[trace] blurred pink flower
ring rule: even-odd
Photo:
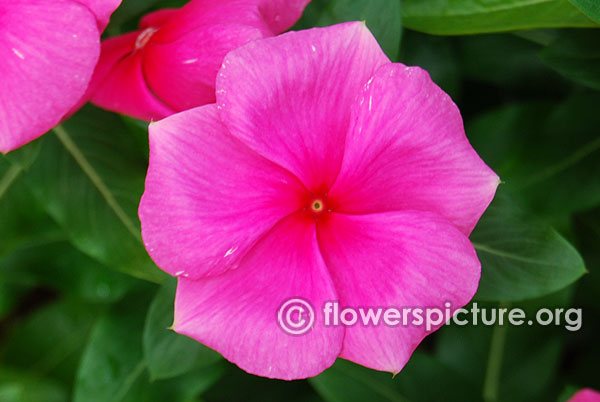
[[[139,31],[112,38],[103,42],[100,60],[91,86],[93,94],[91,100],[98,106],[144,120],[160,119],[179,111],[215,102],[215,79],[224,57],[230,50],[256,39],[275,35],[291,27],[300,17],[305,6],[311,0],[193,0],[179,10],[169,9],[158,11],[148,15],[141,20]]]
[[[569,402],[600,402],[600,393],[594,390],[587,388],[589,389],[583,389],[577,392],[572,398],[567,401]]]
[[[207,345],[252,374],[291,380],[316,375],[332,364],[338,356],[377,370],[399,372],[427,332],[423,327],[325,327],[318,313],[312,330],[303,336],[289,336],[277,326],[277,309],[289,297],[302,297],[319,310],[325,301],[338,300],[342,306],[413,306],[442,307],[449,301],[455,310],[469,302],[477,289],[481,266],[468,236],[494,196],[499,178],[478,156],[465,137],[461,116],[454,102],[419,68],[390,62],[364,24],[357,22],[291,33],[252,42],[227,54],[216,83],[216,103],[177,114],[150,126],[150,164],[140,211],[145,246],[156,263],[166,272],[178,277],[174,329]]]
[[[78,105],[87,88],[100,52],[100,34],[108,22],[109,17],[122,0],[12,0],[0,2],[0,152],[9,152],[39,137],[57,124]]]

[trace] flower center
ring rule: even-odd
[[[319,213],[323,211],[324,209],[324,202],[320,199],[315,199],[311,204],[311,209],[313,213]]]
[[[158,30],[157,28],[149,27],[140,33],[136,40],[135,46],[137,51],[138,50],[144,47],[148,42],[155,32],[159,31]]]
[[[315,196],[311,198],[307,202],[305,209],[308,212],[316,219],[320,217],[324,217],[325,213],[330,212],[330,209],[326,202],[326,198],[322,196]]]

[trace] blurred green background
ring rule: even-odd
[[[0,402],[258,401],[341,402],[366,401],[563,401],[582,386],[600,389],[598,362],[600,355],[600,57],[600,1],[590,0],[313,0],[294,30],[364,19],[392,61],[424,67],[461,108],[468,136],[477,152],[503,179],[496,198],[471,237],[482,262],[481,286],[474,300],[485,306],[520,306],[531,312],[540,307],[582,307],[584,327],[574,333],[558,326],[486,327],[444,327],[424,341],[404,370],[395,377],[340,360],[320,376],[304,381],[275,381],[248,375],[201,345],[166,329],[171,324],[174,283],[151,262],[141,242],[137,209],[147,166],[146,124],[87,106],[60,128],[24,148],[0,158]],[[183,5],[182,1],[152,0],[124,0],[107,30],[106,37],[135,29],[140,16],[152,10]]]

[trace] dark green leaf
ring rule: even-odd
[[[9,363],[14,367],[33,372],[37,375],[55,378],[67,384],[72,384],[74,377],[74,373],[98,311],[92,306],[73,299],[63,299],[45,306],[25,318],[11,329],[4,346],[3,360]]]
[[[349,21],[365,21],[368,27],[373,33],[382,48],[391,60],[396,60],[400,46],[401,32],[401,4],[399,0],[370,0],[366,1],[346,0],[333,0],[321,18],[318,23],[321,27]]]
[[[560,36],[541,52],[541,58],[551,67],[566,77],[583,85],[596,89],[600,89],[600,29],[586,29],[584,30],[571,30],[561,32]]]
[[[376,402],[402,402],[411,401],[415,402],[444,400],[445,401],[459,401],[472,400],[476,397],[466,385],[468,385],[460,375],[433,358],[423,353],[416,352],[399,374],[393,377],[391,373],[377,372],[360,366],[340,358],[333,366],[317,377],[310,379],[311,384],[315,387],[325,400],[332,402],[371,401]]]
[[[585,267],[582,258],[571,244],[550,227],[537,221],[521,211],[500,191],[478,224],[471,236],[482,265],[482,275],[476,296],[477,300],[491,300],[514,301],[539,297],[561,289],[572,283],[585,273]]]
[[[584,15],[567,0],[510,0],[482,2],[475,0],[405,0],[403,8],[403,21],[405,26],[412,29],[434,34],[455,35],[541,28],[550,27],[591,27],[597,25]]]
[[[41,244],[22,247],[8,256],[0,259],[0,275],[4,277],[7,282],[17,285],[21,284],[33,284],[47,286],[89,301],[102,303],[113,302],[123,297],[126,291],[131,288],[136,279],[129,276],[109,269],[76,249],[66,241],[51,241]]]
[[[600,101],[600,93],[591,91],[576,94],[558,106],[548,102],[514,104],[491,111],[467,123],[466,131],[474,147],[482,157],[498,174],[505,183],[503,187],[525,209],[555,224],[555,218],[559,219],[570,213],[587,209],[600,204],[600,162],[600,139],[597,133],[600,126],[600,116],[597,105]]]
[[[136,141],[118,116],[89,107],[80,112],[68,121],[63,128],[59,127],[45,137],[40,155],[27,174],[27,179],[34,195],[47,211],[63,228],[75,246],[85,253],[106,265],[141,278],[158,282],[165,277],[149,258],[142,243],[137,208],[142,192],[147,165],[146,156],[136,145]]]
[[[157,293],[150,306],[146,320],[144,332],[144,353],[151,376],[155,379],[171,378],[182,374],[194,369],[211,365],[222,358],[219,354],[194,340],[176,333],[169,328],[173,322],[173,307],[176,280],[168,280]]]

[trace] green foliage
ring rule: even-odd
[[[584,30],[574,30],[565,32],[561,35],[541,52],[542,59],[551,67],[568,78],[594,89],[600,89],[600,30],[594,29],[588,29]]]
[[[516,0],[488,1],[484,2],[475,0],[405,0],[403,8],[403,23],[408,28],[432,34],[445,35],[458,35],[553,27],[592,27],[598,25],[583,14],[567,0]]]
[[[175,282],[162,273],[148,256],[142,244],[137,210],[148,163],[147,123],[88,106],[43,138],[0,158],[0,401],[5,402],[172,402],[290,401],[294,402],[411,401],[469,401],[504,402],[565,400],[582,387],[600,388],[597,368],[600,309],[598,295],[600,280],[600,2],[588,0],[313,0],[294,30],[363,19],[391,59],[426,68],[433,80],[452,96],[462,112],[468,138],[481,157],[503,180],[497,195],[471,236],[482,264],[482,277],[475,301],[482,307],[522,307],[530,317],[538,308],[583,308],[583,327],[574,333],[558,326],[446,326],[424,340],[400,374],[380,373],[341,359],[322,374],[307,381],[277,381],[253,376],[224,361],[219,354],[169,329],[172,323]],[[107,30],[106,37],[136,29],[141,15],[161,8],[183,6],[184,0],[124,0]]]
[[[173,324],[173,305],[175,294],[175,280],[170,280],[163,285],[154,298],[149,308],[145,324],[143,341],[145,358],[148,364],[148,368],[153,379],[171,378],[197,368],[209,366],[221,359],[219,354],[191,339],[173,332],[169,327]]]
[[[536,221],[530,216],[518,210],[504,194],[501,189],[472,234],[471,237],[482,265],[482,275],[476,298],[480,300],[515,301],[539,297],[563,288],[580,278],[585,272],[584,262],[573,246],[548,225]]]
[[[137,215],[137,207],[142,193],[147,161],[129,130],[116,115],[88,107],[77,114],[65,124],[43,138],[40,154],[28,171],[27,180],[32,193],[50,216],[61,226],[68,237],[78,249],[108,266],[141,278],[158,282],[165,278],[152,262],[144,249],[140,233],[140,224]]]

